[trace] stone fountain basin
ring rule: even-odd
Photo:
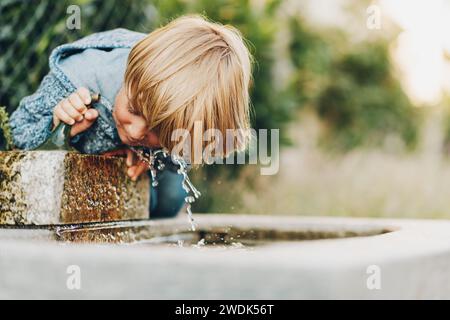
[[[395,298],[450,298],[450,221],[430,220],[395,220],[373,219],[222,215],[196,215],[199,230],[205,235],[219,234],[219,239],[234,236],[230,243],[241,242],[244,246],[233,246],[210,237],[210,244],[205,246],[190,245],[196,240],[185,241],[182,246],[176,245],[170,235],[190,235],[187,231],[189,225],[185,216],[172,220],[116,223],[65,227],[26,229],[6,228],[0,229],[0,298],[131,298],[186,299],[246,299],[356,298],[360,299]],[[67,268],[72,265],[80,266],[82,285],[81,290],[69,290],[66,285]],[[379,270],[381,289],[368,289],[367,282],[374,267]],[[254,229],[253,234],[235,242],[234,237]]]

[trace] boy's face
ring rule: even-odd
[[[157,147],[161,147],[157,136],[148,129],[145,119],[131,110],[129,104],[129,100],[126,94],[126,90],[122,87],[116,97],[113,111],[113,115],[120,138],[123,143],[127,145],[136,146]]]

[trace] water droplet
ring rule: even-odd
[[[206,244],[206,242],[204,238],[203,238],[195,245],[194,246],[194,247],[199,248],[204,247]]]

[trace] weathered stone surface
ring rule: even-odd
[[[0,224],[17,225],[30,225],[69,224],[78,223],[144,219],[148,218],[149,198],[149,184],[148,177],[144,175],[136,182],[131,181],[126,174],[126,167],[123,158],[81,154],[63,151],[38,151],[16,152],[0,152]]]

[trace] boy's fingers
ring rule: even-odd
[[[84,115],[86,119],[91,121],[95,120],[98,116],[99,115],[97,110],[95,109],[88,109]]]
[[[73,119],[77,121],[81,121],[83,119],[83,115],[76,110],[74,106],[66,99],[67,100],[62,101],[61,103],[61,107],[65,113],[71,117]]]
[[[87,105],[91,103],[91,97],[90,93],[88,89],[83,87],[79,87],[76,92],[81,99],[85,105]]]
[[[133,177],[135,173],[136,169],[136,166],[132,166],[128,168],[127,173],[129,177]]]
[[[59,125],[60,121],[60,120],[56,115],[54,112],[53,119],[53,128],[54,128]]]
[[[71,117],[63,110],[61,105],[60,105],[56,107],[54,113],[57,118],[67,124],[72,125],[75,123],[75,120]]]
[[[74,93],[75,94],[71,94],[68,99],[70,103],[76,110],[82,114],[86,112],[87,108],[82,99],[78,94]]]
[[[147,165],[145,163],[141,162],[139,162],[139,163],[128,168],[127,173],[130,178],[134,181],[136,181],[139,176],[148,169]]]
[[[77,123],[73,125],[71,129],[70,136],[72,137],[86,130],[91,127],[94,122],[86,119],[81,120],[83,121]]]
[[[131,167],[134,163],[134,152],[129,149],[127,149],[126,152],[127,156],[126,163],[128,167]]]
[[[134,175],[131,177],[133,181],[136,181],[139,176],[148,169],[147,165],[143,162],[140,162],[135,166],[136,168],[134,172]]]

